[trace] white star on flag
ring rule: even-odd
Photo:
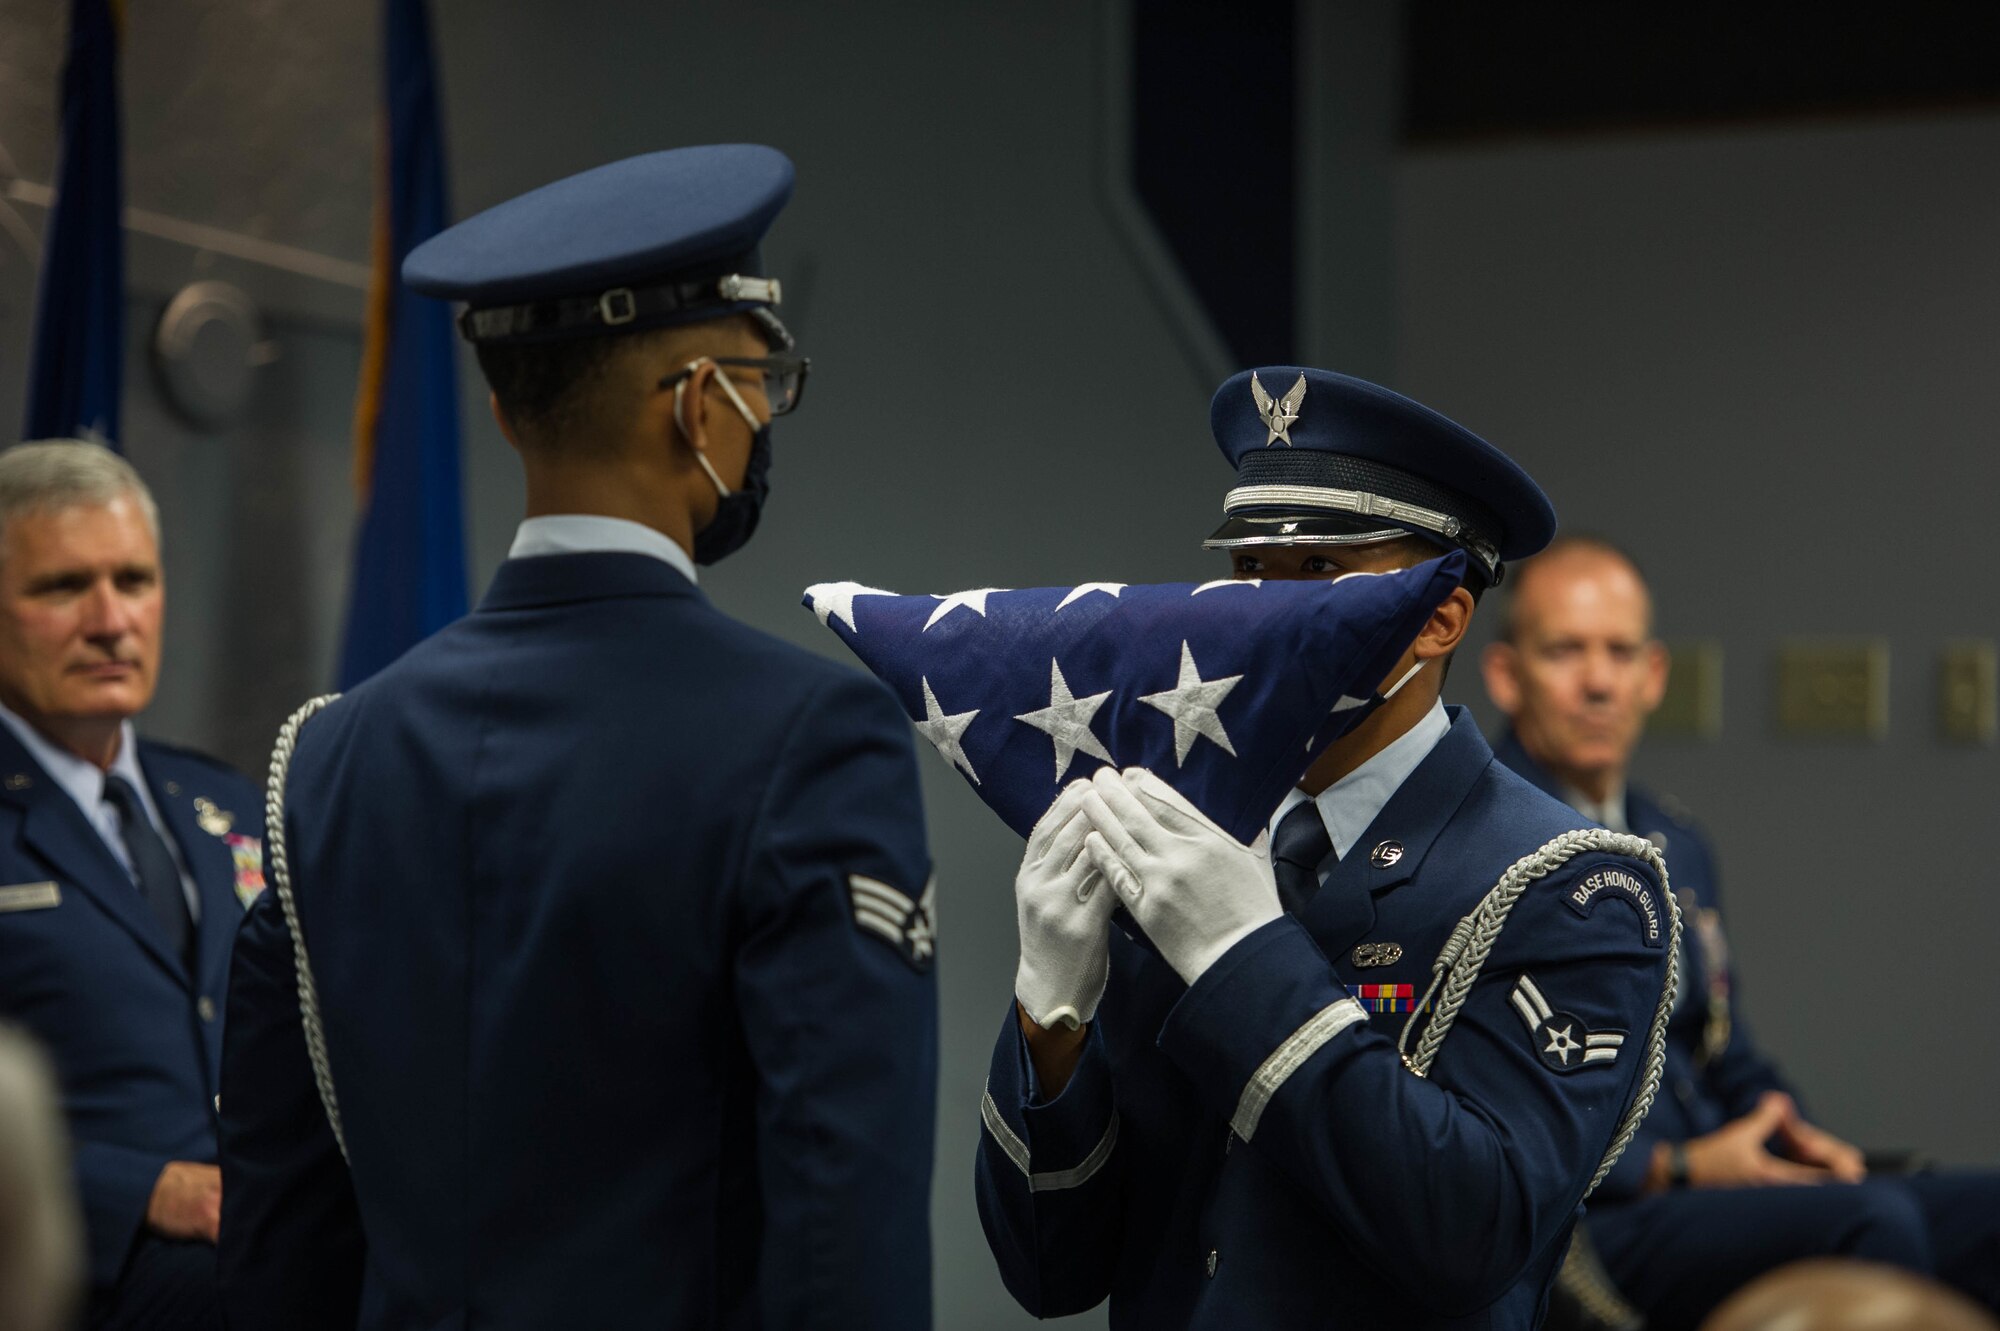
[[[1182,765],[1198,737],[1206,737],[1233,757],[1236,752],[1219,718],[1217,709],[1243,676],[1239,675],[1204,681],[1200,676],[1188,643],[1183,640],[1177,685],[1173,689],[1141,697],[1140,701],[1167,714],[1174,722],[1176,764]]]
[[[963,771],[977,785],[980,780],[963,749],[962,736],[979,713],[978,709],[962,713],[948,715],[943,712],[926,677],[920,677],[926,708],[926,720],[914,722],[916,730],[933,744],[946,760]]]
[[[1101,592],[1116,598],[1128,584],[1109,582],[1090,582],[1077,585],[1056,606],[1057,612],[1091,592]]]
[[[991,593],[1008,590],[999,588],[984,588],[953,593],[943,598],[940,605],[936,608],[923,626],[925,632],[954,609],[963,606],[984,617],[987,613],[986,600]]]
[[[807,589],[813,611],[822,625],[829,625],[829,618],[837,618],[846,624],[850,631],[859,631],[853,615],[853,602],[861,596],[892,596],[896,594],[849,581],[817,584]]]
[[[1200,585],[1194,588],[1190,595],[1197,595],[1213,589],[1240,586],[1256,587],[1261,585],[1262,579],[1242,579],[1226,578],[1211,581]]]
[[[1079,699],[1073,696],[1057,661],[1052,658],[1050,700],[1049,707],[1019,715],[1015,718],[1048,734],[1053,740],[1056,781],[1059,785],[1079,750],[1110,765],[1114,760],[1090,727],[1095,714],[1111,696],[1111,690]]]

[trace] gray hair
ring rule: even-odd
[[[136,499],[157,544],[161,536],[157,504],[141,476],[125,459],[101,444],[75,439],[54,439],[21,443],[0,452],[0,537],[4,537],[5,525],[23,513],[55,511],[74,507],[106,505],[128,494]]]
[[[0,1325],[22,1331],[57,1331],[66,1326],[80,1291],[83,1271],[82,1230],[70,1167],[68,1143],[58,1108],[53,1071],[42,1050],[20,1029],[0,1025]]]

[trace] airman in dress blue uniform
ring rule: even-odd
[[[0,453],[0,1016],[26,1028],[46,1047],[57,1070],[86,1230],[92,1328],[211,1328],[221,1325],[216,1285],[216,1095],[230,949],[246,903],[261,889],[261,796],[240,774],[203,755],[136,737],[130,718],[151,700],[159,660],[163,586],[154,503],[127,464],[97,444],[49,440]]]
[[[749,538],[768,482],[770,419],[796,406],[806,367],[776,316],[780,283],[762,272],[757,245],[792,190],[792,164],[771,148],[727,145],[647,154],[557,182],[461,223],[410,254],[404,277],[419,292],[470,303],[460,327],[475,344],[504,430],[525,459],[530,514],[480,607],[302,724],[286,778],[285,873],[245,926],[237,956],[222,1100],[224,1294],[234,1327],[928,1327],[930,1316],[928,1216],[936,1062],[933,904],[909,727],[896,700],[875,681],[757,633],[720,613],[696,586],[696,573]]]
[[[1745,1022],[1719,900],[1716,858],[1708,836],[1681,805],[1627,782],[1627,770],[1647,717],[1663,696],[1668,662],[1652,634],[1650,597],[1632,560],[1600,537],[1565,538],[1522,569],[1510,588],[1505,633],[1484,658],[1488,690],[1512,724],[1496,750],[1506,766],[1602,825],[1649,838],[1665,853],[1687,927],[1681,998],[1669,1026],[1662,1091],[1640,1132],[1595,1197],[1588,1222],[1593,1244],[1619,1291],[1662,1331],[1695,1326],[1732,1292],[1769,1269],[1813,1256],[1852,1256],[1937,1275],[2000,1312],[2000,1175],[1989,1171],[1870,1172],[1860,1151],[1809,1122],[1799,1097]]]
[[[1537,485],[1499,451],[1436,412],[1372,384],[1321,371],[1266,367],[1225,382],[1212,403],[1214,433],[1240,475],[1210,547],[1231,550],[1238,577],[1332,577],[1411,565],[1447,547],[1466,551],[1473,572],[1426,626],[1366,719],[1328,749],[1272,816],[1268,852],[1231,841],[1143,773],[1102,771],[1066,790],[1031,838],[1017,885],[1023,949],[1015,996],[992,1058],[976,1172],[980,1214],[1007,1287],[1035,1315],[1071,1314],[1108,1298],[1114,1328],[1532,1327],[1584,1196],[1644,1104],[1651,1035],[1664,1023],[1674,924],[1657,865],[1636,841],[1593,840],[1567,858],[1544,849],[1586,822],[1499,765],[1467,714],[1438,700],[1445,659],[1462,640],[1479,592],[1551,539],[1555,514]],[[1516,862],[1537,855],[1548,872],[1522,891],[1500,930],[1453,934]],[[1449,945],[1462,961],[1482,948],[1492,945],[1450,1016],[1433,968]],[[1429,1062],[1421,1032],[1452,1020]]]

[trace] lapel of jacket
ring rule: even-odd
[[[1302,920],[1329,957],[1337,961],[1374,928],[1376,899],[1410,881],[1475,782],[1493,756],[1468,712],[1462,706],[1448,709],[1453,723],[1443,737],[1391,797],[1361,838],[1345,854],[1302,913]]]
[[[0,727],[0,798],[22,811],[22,841],[50,867],[64,884],[85,893],[114,920],[127,929],[151,956],[185,984],[186,968],[174,953],[139,889],[74,800],[37,764],[11,733]]]
[[[235,872],[233,853],[219,835],[203,831],[194,802],[208,793],[172,762],[171,756],[141,740],[140,749],[141,766],[154,802],[194,881],[201,908],[196,955],[198,990],[219,1003],[222,997],[206,987],[210,981],[219,981],[244,909],[234,892]]]

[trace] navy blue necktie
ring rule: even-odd
[[[1274,874],[1281,902],[1286,909],[1296,914],[1312,897],[1319,885],[1318,868],[1332,851],[1332,842],[1315,800],[1308,799],[1295,807],[1280,820],[1271,841]]]
[[[189,948],[194,933],[180,874],[165,841],[154,828],[135,789],[120,776],[106,774],[103,797],[118,809],[122,835],[143,896],[160,924],[173,952],[193,971],[193,960]]]

